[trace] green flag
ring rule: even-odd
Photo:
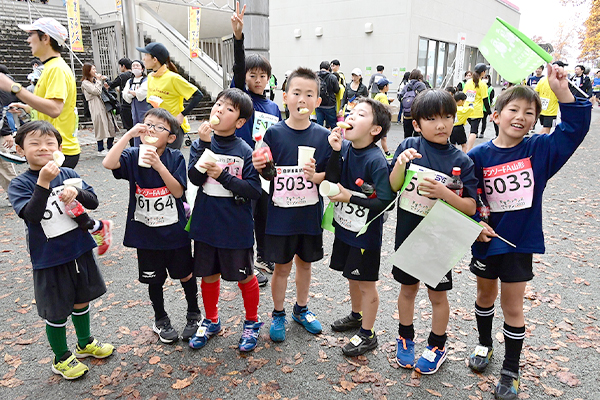
[[[538,45],[521,32],[500,18],[496,18],[496,20],[491,27],[481,42],[479,48],[481,52],[493,68],[507,81],[515,84],[520,82],[539,66],[552,61],[552,57]]]
[[[330,232],[335,233],[335,227],[332,225],[334,213],[334,202],[330,201],[327,207],[324,212],[321,227],[324,229],[330,231]]]

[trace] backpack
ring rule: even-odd
[[[407,91],[402,98],[401,102],[403,113],[405,117],[411,117],[411,107],[414,100],[418,92],[415,87],[412,86],[414,85],[408,84],[408,89]]]
[[[328,87],[328,82],[327,77],[322,77],[320,80],[320,93],[319,95],[322,100],[322,102],[328,102],[330,98]]]

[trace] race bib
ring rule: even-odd
[[[58,198],[64,189],[64,184],[53,188],[48,198],[46,208],[41,223],[42,228],[47,238],[52,238],[57,237],[75,229],[78,228],[77,223],[65,212],[65,204]]]
[[[254,122],[252,132],[253,138],[259,135],[264,137],[266,130],[271,126],[279,122],[279,118],[277,116],[269,114],[263,112],[255,111],[254,114]]]
[[[223,170],[236,177],[242,180],[242,173],[244,164],[244,160],[240,157],[215,154],[217,158],[216,164],[222,168]],[[208,177],[202,188],[204,193],[210,196],[217,197],[233,197],[233,193],[229,190],[223,187],[221,183],[210,177]]]
[[[467,90],[466,94],[467,98],[466,101],[471,103],[475,101],[476,95],[476,91],[474,90]]]
[[[172,225],[179,221],[175,197],[174,197],[166,186],[158,188],[145,189],[139,187],[136,183],[136,191],[135,196],[136,204],[136,208],[134,212],[134,220],[140,222],[149,227],[158,227]]]
[[[306,180],[304,176],[303,169],[297,166],[286,166],[284,167],[277,167],[277,175],[274,180],[274,186],[272,200],[275,206],[285,208],[310,206],[318,203],[319,199],[316,185],[312,182]]]
[[[549,105],[550,99],[546,98],[540,97],[541,100],[542,110],[547,110],[547,109]]]
[[[340,202],[334,202],[334,220],[344,229],[354,232],[359,232],[362,227],[367,223],[368,212],[369,210],[365,207],[353,204]],[[365,194],[348,190],[353,195],[362,198],[366,198]]]
[[[445,185],[450,181],[450,177],[442,173],[419,165],[411,164],[409,170],[416,171],[410,182],[402,194],[398,203],[398,207],[404,210],[420,216],[426,216],[437,200],[419,194],[417,188],[417,171],[430,171],[436,173],[436,181],[438,181]]]
[[[486,197],[490,206],[491,212],[503,212],[531,208],[534,190],[534,177],[529,157],[504,164],[483,169],[483,178]]]

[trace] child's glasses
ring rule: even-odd
[[[171,134],[172,132],[163,126],[161,125],[157,125],[149,123],[145,123],[145,125],[149,128],[147,129],[153,128],[156,132],[161,133],[166,131],[167,132]]]

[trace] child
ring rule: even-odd
[[[538,82],[534,89],[540,97],[541,103],[541,112],[539,118],[542,128],[539,133],[542,134],[549,134],[552,128],[555,124],[559,108],[559,103],[557,98],[550,86],[548,79],[548,77],[544,76]],[[554,65],[561,67],[567,66],[564,62],[558,60],[551,63]]]
[[[335,331],[343,331],[360,328],[359,332],[341,349],[346,356],[358,356],[377,347],[377,338],[373,329],[379,303],[379,298],[376,286],[379,270],[383,228],[383,216],[371,224],[365,234],[356,237],[357,232],[369,221],[381,212],[394,198],[389,182],[388,162],[375,144],[389,130],[391,123],[391,114],[383,104],[368,98],[359,100],[346,121],[352,127],[345,130],[346,141],[342,141],[340,128],[335,128],[329,138],[333,152],[329,161],[325,178],[331,182],[339,182],[340,193],[329,198],[336,203],[334,214],[335,238],[330,265],[331,269],[343,272],[343,276],[348,279],[352,306],[350,315],[337,320],[330,327]],[[356,182],[359,178],[376,190],[368,196]]]
[[[452,145],[456,144],[461,145],[462,151],[466,153],[467,145],[467,138],[465,129],[465,125],[469,117],[473,111],[473,107],[464,107],[464,104],[467,98],[466,94],[463,92],[458,92],[454,94],[454,99],[457,106],[457,110],[454,124],[451,135],[449,140]]]
[[[234,34],[234,76],[232,82],[232,87],[236,87],[249,94],[253,104],[254,112],[242,127],[236,130],[236,135],[244,140],[254,149],[254,136],[259,132],[263,136],[267,128],[281,120],[281,115],[278,105],[264,96],[265,88],[271,75],[271,65],[265,57],[257,54],[252,54],[245,57],[244,49],[243,20],[246,7],[245,4],[240,14],[239,9],[239,2],[236,2],[236,10],[231,19],[232,27]],[[253,213],[255,224],[256,248],[257,252],[255,266],[260,270],[254,270],[260,286],[265,286],[268,281],[267,277],[259,271],[262,270],[272,274],[274,270],[274,263],[264,257],[265,237],[265,228],[269,195],[266,191],[262,189],[260,200],[252,200]]]
[[[504,317],[505,356],[499,382],[494,391],[496,399],[517,399],[519,386],[519,360],[525,335],[523,299],[527,282],[533,278],[532,263],[532,253],[545,253],[542,226],[542,198],[547,182],[567,161],[583,140],[589,128],[591,116],[591,104],[586,100],[575,100],[569,89],[566,72],[557,65],[547,65],[548,81],[560,104],[562,123],[558,125],[552,134],[524,138],[540,113],[542,103],[534,90],[526,86],[516,86],[508,89],[499,96],[493,118],[499,126],[499,137],[473,149],[469,154],[475,164],[475,174],[490,206],[491,212],[488,224],[481,222],[485,227],[472,248],[473,257],[470,268],[477,277],[477,297],[475,308],[479,338],[479,344],[469,358],[469,367],[477,372],[485,370],[492,356],[492,326],[495,308],[494,303],[498,294],[498,278],[502,283],[501,301]],[[516,248],[511,247],[494,237],[499,235],[515,244]],[[502,185],[506,185],[506,190],[499,192]]]
[[[199,129],[200,138],[194,142],[190,151],[189,178],[192,183],[201,187],[196,198],[190,226],[190,237],[194,240],[195,276],[202,277],[201,288],[206,317],[189,342],[190,347],[197,349],[204,347],[209,339],[221,331],[221,323],[218,314],[218,305],[221,275],[226,281],[237,281],[242,294],[246,315],[238,350],[245,352],[253,350],[256,346],[260,328],[263,323],[258,321],[259,285],[253,270],[253,224],[251,200],[258,200],[261,190],[258,174],[252,165],[252,149],[240,138],[234,135],[236,129],[242,127],[253,112],[251,97],[235,87],[220,92],[211,111],[211,123],[204,122]],[[215,154],[216,162],[208,161],[199,165],[206,171],[201,173],[196,164],[207,148]],[[215,133],[211,141],[210,134],[211,130]]]
[[[394,99],[387,96],[389,89],[389,83],[393,83],[385,78],[376,83],[379,90],[379,92],[374,96],[374,100],[378,101],[387,106],[388,106],[391,101],[392,103]],[[381,146],[384,152],[387,159],[392,159],[393,157],[388,148],[387,143],[387,131],[381,138]],[[391,114],[390,116],[390,122],[391,120]]]
[[[296,303],[291,317],[313,335],[322,331],[321,324],[307,306],[309,288],[311,277],[311,263],[319,260],[323,257],[322,234],[321,224],[323,209],[322,199],[318,193],[317,186],[324,178],[324,171],[331,153],[331,148],[328,142],[329,130],[310,122],[309,115],[320,104],[319,91],[319,79],[311,69],[299,68],[290,74],[283,97],[290,111],[290,118],[271,126],[265,134],[264,141],[270,148],[277,171],[277,175],[271,185],[266,228],[265,253],[266,257],[276,263],[272,281],[272,293],[274,305],[270,334],[271,340],[279,342],[285,340],[285,316],[284,303],[288,277],[294,260],[296,265]],[[302,167],[298,166],[298,146],[309,146],[316,149],[314,157]],[[258,152],[254,152],[252,162],[260,174],[266,166],[266,159]]]
[[[456,103],[447,91],[436,89],[430,89],[418,94],[411,108],[414,128],[423,136],[404,139],[396,151],[390,181],[393,190],[398,191],[403,185],[407,166],[412,171],[434,171],[436,179],[428,178],[417,187],[416,176],[402,194],[399,202],[395,246],[396,250],[427,214],[439,198],[468,215],[475,215],[476,207],[475,197],[477,183],[473,170],[473,164],[467,155],[447,142],[451,133],[456,112]],[[432,304],[432,328],[428,340],[428,345],[415,365],[414,344],[414,304],[420,283],[416,278],[400,270],[399,266],[394,266],[393,273],[395,279],[402,284],[398,300],[399,322],[398,334],[397,361],[403,368],[413,368],[423,374],[434,374],[446,359],[447,351],[445,344],[447,339],[446,330],[449,318],[449,306],[446,292],[452,289],[452,271],[449,271],[436,287],[427,286],[429,298]],[[447,188],[446,184],[454,167],[460,167],[463,186],[462,196]]]
[[[168,272],[172,279],[179,279],[183,288],[187,303],[187,322],[182,334],[183,340],[188,340],[197,330],[201,316],[197,299],[197,284],[193,274],[193,261],[191,251],[191,244],[185,228],[187,220],[182,199],[187,183],[185,159],[179,150],[167,148],[167,144],[175,142],[180,127],[176,119],[167,110],[160,108],[153,108],[146,113],[143,124],[137,124],[115,144],[103,161],[103,167],[113,170],[114,178],[129,180],[129,203],[124,241],[124,246],[137,248],[139,281],[148,285],[149,296],[155,313],[155,320],[153,328],[163,343],[172,343],[177,341],[179,337],[178,333],[172,326],[164,307],[163,286]],[[155,146],[157,150],[148,150],[140,156],[142,149],[138,147],[125,148],[129,140],[140,136],[142,144]],[[149,168],[139,166],[139,161],[145,163]]]
[[[53,151],[61,151],[62,136],[48,121],[33,121],[19,127],[15,140],[17,152],[29,162],[29,170],[13,179],[9,186],[8,194],[15,211],[25,222],[28,231],[27,242],[33,268],[34,293],[39,316],[45,320],[47,337],[55,356],[51,367],[53,372],[67,379],[76,379],[87,373],[89,368],[77,360],[84,357],[105,358],[112,354],[114,347],[106,343],[101,343],[90,335],[89,302],[106,293],[106,287],[92,250],[96,245],[91,235],[85,230],[79,229],[77,223],[65,214],[65,205],[76,199],[88,209],[96,209],[99,203],[92,187],[82,181],[82,189],[63,186],[64,180],[80,176],[71,168],[59,168],[53,160]],[[68,350],[66,335],[67,317],[71,315],[77,338],[77,344],[74,354]]]

